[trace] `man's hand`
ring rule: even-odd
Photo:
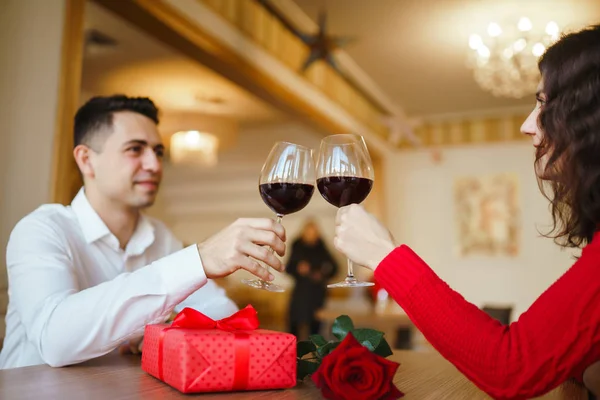
[[[224,277],[240,269],[244,269],[266,281],[271,281],[275,278],[255,260],[261,261],[279,271],[284,271],[284,266],[268,247],[272,249],[282,257],[285,253],[285,230],[282,225],[268,218],[255,219],[239,219],[232,224],[204,242],[197,245],[207,278],[213,279]]]

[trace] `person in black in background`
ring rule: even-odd
[[[285,271],[295,278],[296,283],[291,296],[289,312],[290,333],[299,336],[301,328],[308,326],[310,334],[319,334],[320,324],[315,314],[325,303],[328,280],[335,276],[338,270],[338,266],[326,246],[320,234],[318,227],[314,221],[308,220],[302,230],[301,236],[293,242],[289,260]]]

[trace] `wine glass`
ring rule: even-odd
[[[317,163],[317,187],[324,199],[336,207],[342,207],[352,204],[360,204],[368,195],[372,188],[374,177],[372,162],[363,137],[355,134],[341,134],[328,136],[322,140]],[[342,287],[358,287],[373,286],[375,283],[358,281],[354,276],[352,260],[347,259],[348,271],[345,280],[337,283],[328,285],[329,288]]]
[[[300,145],[284,142],[278,142],[272,148],[262,168],[259,180],[259,191],[262,199],[266,204],[276,215],[277,222],[280,223],[284,216],[301,210],[308,204],[314,191],[315,172],[313,158],[313,150]],[[259,279],[245,279],[241,281],[254,288],[277,292],[285,291],[281,286]],[[269,247],[270,252],[274,250]],[[269,267],[265,266],[268,272]]]

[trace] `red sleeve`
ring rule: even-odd
[[[375,271],[375,277],[406,312],[415,325],[435,348],[481,389],[493,397],[500,399],[523,399],[542,395],[572,377],[580,376],[588,365],[600,358],[600,246],[593,247],[592,243],[584,249],[582,256],[565,274],[539,297],[531,307],[509,326],[504,326],[458,294],[443,281],[407,246],[401,246],[389,254],[379,265]]]

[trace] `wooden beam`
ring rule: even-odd
[[[312,123],[329,134],[342,133],[347,133],[347,129],[343,126],[330,118],[313,105],[298,96],[281,83],[272,78],[268,71],[260,70],[223,45],[206,31],[167,4],[159,0],[92,0],[126,19],[152,36],[221,75],[276,108],[288,114]]]
[[[66,7],[62,41],[61,68],[56,123],[54,137],[53,166],[51,182],[51,198],[53,202],[65,204],[69,204],[82,184],[79,172],[72,154],[73,146],[73,119],[78,106],[80,90],[83,58],[84,19],[85,0],[66,0]]]

